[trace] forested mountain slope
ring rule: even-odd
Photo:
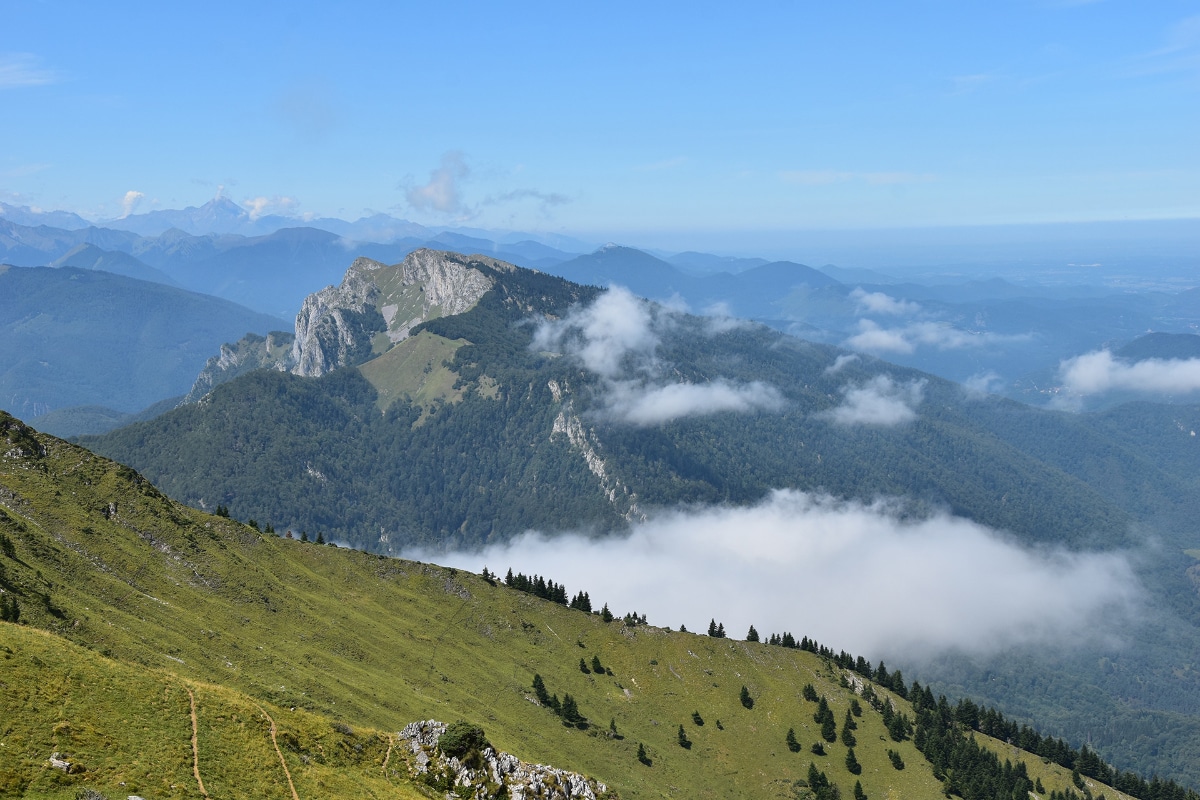
[[[369,302],[329,328],[330,342],[362,342],[342,349],[339,362],[359,366],[311,379],[270,372],[248,374],[220,386],[201,402],[86,443],[137,467],[174,497],[201,508],[227,507],[237,514],[387,552],[412,544],[462,545],[510,536],[532,527],[565,529],[594,525],[612,529],[655,509],[683,503],[750,503],[779,488],[822,489],[843,497],[905,496],[919,508],[943,508],[1033,541],[1097,544],[1122,542],[1130,518],[1104,494],[1002,435],[1027,421],[1051,418],[1013,403],[969,397],[958,386],[915,371],[785,336],[765,327],[675,314],[625,295],[606,295],[517,267],[501,273],[484,266],[493,285],[468,311],[422,322],[397,341],[381,338],[387,323]],[[999,420],[996,425],[980,424],[981,409],[996,407]],[[1071,436],[1071,426],[1051,419],[1055,435]],[[620,340],[622,325],[636,332],[633,345]]]

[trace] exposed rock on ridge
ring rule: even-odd
[[[291,350],[295,338],[293,334],[281,331],[272,331],[265,337],[250,333],[234,344],[223,344],[218,355],[209,358],[181,405],[197,402],[218,385],[247,372],[261,368],[268,368],[284,372],[291,368]]]
[[[579,774],[545,765],[527,763],[510,754],[496,751],[489,745],[480,754],[482,762],[477,769],[466,765],[457,758],[445,755],[438,747],[438,740],[447,728],[447,724],[434,720],[410,723],[398,736],[405,740],[414,757],[416,776],[448,776],[453,782],[455,795],[480,800],[503,797],[519,800],[542,798],[549,800],[596,800],[600,798],[615,798],[606,785]]]
[[[184,402],[196,402],[216,386],[253,369],[265,367],[316,378],[342,366],[361,364],[408,337],[414,326],[437,317],[460,314],[470,310],[495,284],[489,272],[507,273],[517,269],[513,265],[484,256],[420,249],[409,254],[401,263],[390,266],[368,258],[358,258],[350,266],[340,284],[309,295],[296,318],[294,338],[282,333],[272,334],[265,343],[260,336],[249,336],[234,345],[224,345],[219,355],[210,359]],[[287,336],[287,352],[280,352]]]
[[[384,264],[360,257],[351,265],[339,286],[330,286],[307,297],[296,319],[295,328],[296,333],[292,349],[293,373],[303,376],[320,376],[352,361],[356,355],[370,354],[370,338],[382,329],[383,319],[378,310],[379,287],[371,278],[371,274],[385,268]]]

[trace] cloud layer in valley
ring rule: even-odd
[[[562,319],[545,321],[535,331],[533,346],[536,350],[563,353],[575,358],[587,369],[603,380],[602,408],[609,419],[641,426],[659,425],[678,418],[726,412],[773,411],[783,407],[783,397],[777,389],[763,382],[737,383],[721,378],[702,383],[679,382],[666,379],[664,366],[656,356],[661,334],[674,326],[672,311],[636,297],[626,289],[615,287],[598,296],[590,305],[574,309]],[[719,333],[722,329],[719,322],[711,333]]]
[[[739,639],[752,623],[763,634],[787,631],[868,656],[922,658],[951,649],[980,655],[1019,644],[1074,644],[1136,613],[1142,592],[1125,556],[1115,553],[1070,553],[1059,550],[1030,550],[978,524],[942,513],[914,520],[897,502],[858,503],[796,491],[776,491],[754,507],[679,510],[650,518],[620,538],[530,533],[476,553],[409,554],[477,572],[485,566],[503,574],[507,568],[564,582],[570,592],[588,591],[597,609],[605,601],[618,616],[633,611],[647,614],[651,624],[703,631],[714,617]]]
[[[1060,375],[1065,390],[1075,395],[1088,396],[1115,390],[1155,393],[1177,394],[1200,391],[1200,359],[1148,359],[1130,362],[1117,358],[1109,350],[1099,350],[1063,361],[1060,366]]]
[[[1014,335],[985,332],[972,332],[956,328],[949,324],[930,321],[914,322],[900,327],[886,328],[869,319],[861,319],[859,323],[859,332],[845,341],[846,346],[857,350],[875,353],[911,354],[920,346],[934,347],[939,350],[953,350],[1001,343],[1027,341],[1029,335]]]

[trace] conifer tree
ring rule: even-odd
[[[726,638],[726,632],[724,628],[723,623],[719,623],[716,634],[717,638]]]
[[[854,800],[867,800],[867,796],[861,785],[861,781],[856,781],[853,792]]]
[[[692,743],[688,738],[682,724],[680,724],[678,730],[677,739],[680,746],[685,749],[691,749]]]
[[[841,740],[844,745],[852,749],[857,743],[856,738],[851,728],[845,725],[843,725],[841,733]]]
[[[605,670],[600,661],[598,656],[594,655],[591,664],[592,671],[598,674],[604,674]]]
[[[845,760],[845,765],[847,769],[851,774],[856,775],[861,774],[862,768],[856,758],[853,747],[848,748]]]
[[[322,532],[318,532],[316,542],[316,544],[322,545],[326,543]]]
[[[750,625],[746,638],[746,642],[759,642],[760,638],[759,634],[753,625]]]
[[[749,692],[748,688],[743,684],[740,694],[740,702],[747,710],[752,709],[754,705],[754,701]]]
[[[637,760],[645,766],[652,766],[652,761],[648,756],[643,744],[639,742],[637,754]]]
[[[717,628],[715,618],[710,620],[710,624],[708,628],[708,636],[716,638],[717,634]]]
[[[789,727],[786,737],[786,743],[789,750],[794,753],[799,752],[801,747],[795,736],[794,729]]]
[[[582,657],[581,657],[579,661],[579,668],[582,673],[586,674],[590,674],[591,670],[590,670]]]
[[[600,613],[601,619],[606,623],[612,622],[614,618],[611,612],[608,607],[607,603],[605,603]]]
[[[703,719],[697,709],[696,711],[693,711],[692,716],[693,723],[698,726],[702,726],[705,724]]]
[[[305,543],[309,542],[309,538],[306,531],[302,531],[300,541]]]

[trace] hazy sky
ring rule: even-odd
[[[773,230],[1200,216],[1200,7],[1194,2],[1076,1],[763,3],[748,11],[729,3],[346,3],[95,3],[5,1],[0,38],[0,200],[103,217],[204,203],[219,191],[260,211],[351,218],[379,210],[422,222],[574,232],[598,237],[649,230]]]

